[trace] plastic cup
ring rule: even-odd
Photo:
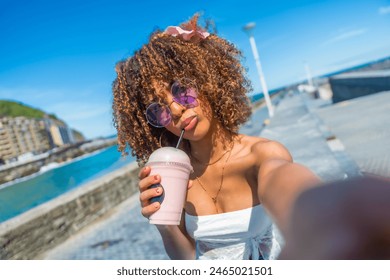
[[[151,154],[146,165],[152,168],[150,175],[155,175],[157,174],[161,176],[161,186],[163,187],[164,191],[162,196],[152,199],[152,201],[160,201],[161,205],[160,209],[150,216],[149,221],[151,224],[174,225],[179,225],[186,197],[189,178],[192,168],[189,157],[181,150],[171,147],[164,147],[158,149]],[[159,185],[154,185],[150,187],[156,187]]]

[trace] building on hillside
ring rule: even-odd
[[[15,118],[5,117],[0,118],[0,158],[2,162],[8,162],[16,159],[21,155],[30,153],[35,154],[43,153],[51,148],[50,145],[47,132],[44,121],[41,119],[32,119],[20,116]]]
[[[52,148],[74,143],[76,142],[72,131],[69,126],[62,122],[57,120],[54,120],[47,118],[45,120],[46,127],[49,132],[51,139]]]

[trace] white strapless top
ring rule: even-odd
[[[200,216],[193,216],[185,213],[185,223],[187,232],[196,241],[196,259],[203,259],[276,259],[280,253],[281,247],[279,243],[275,237],[277,229],[261,205],[258,205],[253,207],[241,210],[219,214]]]

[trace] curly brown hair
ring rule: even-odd
[[[251,90],[250,82],[245,75],[245,70],[241,63],[242,54],[233,44],[212,33],[206,39],[194,40],[186,40],[170,35],[158,30],[152,33],[148,42],[131,57],[117,63],[116,67],[117,77],[113,83],[113,121],[118,133],[118,150],[126,154],[127,144],[131,149],[132,155],[137,157],[138,164],[143,164],[154,150],[159,148],[162,134],[166,132],[166,128],[156,128],[147,123],[145,112],[148,105],[153,102],[163,102],[156,92],[155,83],[171,83],[176,80],[184,83],[189,80],[196,84],[199,98],[208,102],[212,108],[213,117],[217,119],[224,128],[234,134],[238,133],[239,126],[247,121],[251,113],[250,103],[246,93]],[[188,22],[181,25],[184,29],[203,30],[197,25],[198,16],[197,14]]]

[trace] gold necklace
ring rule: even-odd
[[[209,163],[203,163],[197,159],[193,156],[192,157],[193,159],[202,165],[207,166],[213,165],[214,164],[220,161],[230,150],[228,150],[224,152],[218,159],[213,162]]]
[[[229,154],[222,168],[222,172],[220,185],[216,195],[213,197],[209,194],[198,176],[196,176],[196,180],[197,180],[199,184],[205,192],[212,200],[213,202],[217,213],[219,213],[217,205],[217,199],[221,190],[223,185],[224,173],[225,167],[230,157],[234,146],[234,141],[232,147],[232,148],[224,153],[222,157],[217,160],[220,160],[228,151],[229,153]]]

